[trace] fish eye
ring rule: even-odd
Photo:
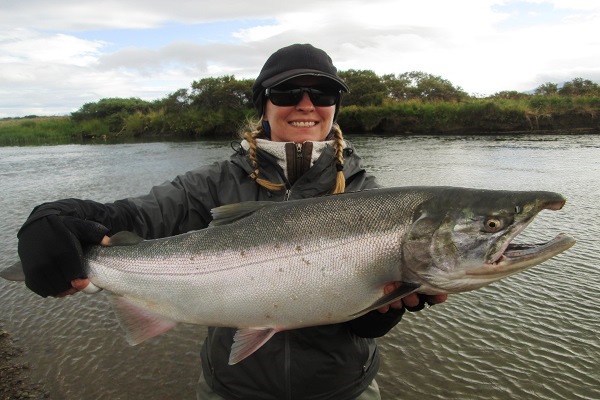
[[[490,232],[492,233],[497,232],[502,229],[504,225],[503,221],[497,218],[491,217],[490,217],[485,220],[484,225],[484,229],[486,232]]]

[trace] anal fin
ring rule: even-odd
[[[109,298],[113,307],[114,311],[121,326],[125,332],[127,342],[131,345],[136,345],[161,334],[173,328],[177,323],[174,321],[144,308],[121,296],[114,295],[110,295]]]

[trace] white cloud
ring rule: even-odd
[[[82,66],[87,66],[93,64],[100,53],[100,49],[104,46],[104,43],[97,41],[88,41],[79,39],[73,36],[58,33],[52,34],[44,34],[28,29],[18,28],[4,35],[0,40],[0,46],[3,56],[14,62],[21,61],[29,63],[52,64],[60,64]]]
[[[267,39],[283,33],[289,28],[282,24],[278,24],[276,25],[270,25],[258,26],[251,28],[246,29],[242,29],[238,31],[233,33],[232,36],[239,39],[243,42],[255,42]]]
[[[4,0],[0,17],[0,117],[30,114],[63,114],[104,97],[139,97],[150,100],[162,97],[203,77],[232,74],[240,78],[254,78],[269,55],[278,48],[296,42],[312,43],[328,52],[339,69],[370,69],[380,74],[418,70],[441,76],[471,93],[490,94],[502,90],[530,90],[549,80],[558,82],[579,77],[594,79],[600,77],[600,5],[597,1],[573,0],[425,0],[419,1],[377,0],[373,1],[333,0],[327,2],[308,0],[300,4],[273,0],[253,2],[242,0],[219,2],[140,0],[115,0],[84,4],[74,0]],[[162,41],[159,46],[139,33],[164,33],[165,26],[213,22],[215,30],[223,26],[215,21],[239,20],[239,27],[212,37],[210,33]],[[112,29],[121,29],[108,40],[101,39]],[[121,41],[129,32],[136,32],[135,40]]]

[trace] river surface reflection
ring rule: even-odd
[[[383,363],[378,379],[384,399],[416,399],[429,398],[462,399],[600,399],[600,305],[597,294],[600,289],[599,264],[600,213],[599,208],[600,136],[556,136],[484,137],[402,137],[350,136],[367,168],[385,186],[444,185],[523,190],[550,190],[562,193],[569,200],[563,211],[542,213],[523,234],[525,240],[544,241],[561,231],[570,233],[579,241],[572,249],[542,265],[474,292],[452,296],[446,303],[409,315],[387,336],[380,340]],[[205,330],[201,327],[182,324],[166,334],[133,348],[127,345],[104,295],[78,296],[60,300],[39,298],[18,284],[0,281],[0,320],[25,350],[23,359],[32,366],[32,378],[43,383],[54,399],[194,399],[194,386],[199,370],[199,350]],[[107,201],[148,192],[150,187],[192,168],[226,158],[232,151],[227,141],[201,141],[188,143],[157,143],[114,145],[74,145],[39,147],[0,147],[0,267],[16,260],[16,232],[35,204],[60,198],[73,197]]]

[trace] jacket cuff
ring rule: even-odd
[[[405,311],[403,307],[402,309],[391,309],[385,313],[381,313],[376,310],[370,312],[356,319],[346,322],[351,331],[358,336],[365,338],[374,338],[383,336],[391,330],[394,326],[400,322]]]

